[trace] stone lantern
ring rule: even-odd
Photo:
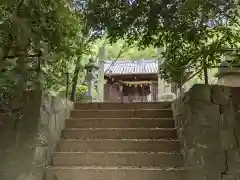
[[[222,62],[219,69],[218,70],[218,74],[217,72],[216,76],[218,79],[218,80],[217,84],[220,85],[235,87],[240,87],[240,66],[238,66],[230,67],[230,66],[229,62],[225,61],[226,62]]]
[[[89,62],[85,67],[85,68],[87,71],[86,80],[88,84],[88,90],[87,95],[92,102],[93,96],[93,92],[92,94],[94,87],[95,71],[99,69],[98,66],[96,66],[94,59],[91,58],[89,61]]]

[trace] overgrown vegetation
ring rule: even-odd
[[[53,91],[57,91],[64,86],[67,86],[67,79],[69,82],[68,87],[75,83],[80,72],[83,72],[83,68],[92,52],[90,48],[93,41],[94,33],[90,37],[86,33],[86,21],[84,8],[74,9],[75,5],[65,0],[52,1],[52,0],[39,1],[23,0],[13,0],[9,1],[5,0],[0,2],[0,79],[1,87],[0,85],[1,102],[7,102],[10,98],[20,98],[25,89],[40,89],[44,88]],[[80,70],[76,76],[76,68]]]
[[[163,55],[165,62],[161,73],[166,80],[180,82],[183,74],[188,67],[198,71],[217,64],[222,60],[222,56],[226,54],[226,49],[233,49],[239,48],[239,18],[238,5],[236,1],[226,0],[217,1],[215,0],[182,0],[162,1],[148,0],[150,1],[130,0],[121,0],[117,1],[105,0],[103,1],[99,0],[94,2],[90,8],[89,20],[96,31],[107,32],[109,39],[113,42],[123,38],[130,44],[134,44],[141,48],[152,46],[157,47],[165,47],[165,51]],[[239,54],[234,52],[233,57],[235,63],[239,61]]]
[[[39,90],[44,88],[55,93],[68,90],[72,100],[76,99],[81,94],[77,85],[80,80],[84,80],[85,72],[84,67],[90,57],[97,58],[98,48],[101,44],[106,44],[106,57],[113,60],[117,58],[122,59],[126,58],[134,60],[144,58],[157,58],[156,48],[164,46],[166,51],[162,54],[165,60],[161,73],[166,80],[179,82],[187,68],[192,68],[196,71],[218,64],[226,53],[226,49],[239,48],[239,18],[238,5],[235,1],[225,0],[218,1],[212,0],[207,1],[203,0],[194,1],[190,0],[157,1],[121,0],[116,1],[108,0],[76,0],[72,1],[66,0],[46,0],[42,1],[22,0],[1,0],[0,5],[0,102],[7,102],[13,98],[20,98],[25,89],[35,89]],[[239,63],[239,54],[231,52],[233,63]],[[128,50],[119,55],[122,48],[126,44]],[[108,46],[108,41],[117,43]],[[137,53],[136,49],[143,49]],[[96,42],[95,40],[101,38]]]

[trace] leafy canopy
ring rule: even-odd
[[[41,80],[47,89],[57,90],[61,87],[66,85],[66,74],[69,74],[71,80],[73,72],[78,57],[81,57],[81,61],[86,61],[86,57],[90,53],[90,48],[91,44],[85,44],[83,49],[82,47],[84,34],[85,20],[84,15],[82,11],[74,11],[70,3],[66,0],[60,0],[56,1],[48,0],[39,0],[35,1],[29,0],[4,0],[0,2],[0,94],[7,94],[18,91],[23,91],[31,85],[31,88],[34,88],[35,82],[39,77],[38,76],[40,71],[43,76]],[[41,57],[30,58],[29,55],[33,54],[37,54],[41,51]],[[12,58],[4,58],[10,56]]]
[[[120,0],[116,1],[110,0],[95,0],[90,7],[88,17],[92,27],[99,32],[106,33],[111,42],[115,42],[124,37],[129,44],[137,44],[139,48],[143,48],[151,46],[158,47],[165,46],[165,51],[163,55],[165,62],[161,72],[164,78],[168,80],[179,82],[181,77],[188,67],[196,70],[216,64],[220,62],[226,48],[235,48],[239,46],[239,21],[238,4],[230,0],[222,0],[218,1],[214,0],[172,0],[168,1],[152,0]]]

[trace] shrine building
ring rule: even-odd
[[[159,94],[164,93],[174,93],[175,91],[172,85],[167,83],[158,76],[158,60],[141,60],[135,61],[123,60],[119,60],[114,62],[112,61],[104,61],[104,77],[105,81],[104,88],[104,102],[154,102],[158,101]]]

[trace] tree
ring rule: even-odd
[[[72,2],[72,6],[76,13],[80,14],[83,25],[81,29],[79,29],[82,35],[79,39],[79,41],[77,53],[77,57],[75,61],[75,65],[74,72],[72,80],[71,99],[73,101],[75,101],[76,97],[77,88],[79,73],[84,71],[84,63],[81,63],[82,59],[86,61],[86,57],[88,60],[89,58],[90,57],[85,55],[91,55],[93,56],[94,54],[90,49],[97,38],[99,37],[97,32],[92,31],[91,26],[89,26],[89,22],[87,16],[87,10],[92,3],[94,3],[90,0],[89,1],[85,0],[75,0]]]
[[[225,48],[239,48],[239,37],[238,33],[239,27],[239,20],[238,5],[234,1],[226,0],[217,1],[213,0],[206,1],[204,0],[174,0],[170,1],[138,0],[121,0],[117,1],[105,0],[98,0],[90,5],[88,17],[92,27],[97,31],[106,33],[111,42],[115,42],[119,39],[124,38],[130,44],[137,44],[139,48],[145,48],[150,46],[159,47],[164,46],[166,50],[163,54],[165,61],[161,73],[165,79],[180,83],[181,77],[188,68],[192,68],[197,71],[215,65],[221,61],[221,57],[225,54]]]
[[[81,40],[84,35],[81,30],[82,30],[84,25],[81,12],[76,12],[71,9],[68,1],[64,0],[53,1],[49,0],[42,1],[20,0],[12,0],[10,1],[1,1],[0,4],[0,60],[0,87],[1,95],[4,94],[3,98],[9,97],[9,94],[13,93],[14,98],[17,98],[16,91],[19,97],[20,97],[23,91],[30,87],[36,89],[43,88],[35,85],[42,84],[48,89],[58,89],[60,84],[65,84],[66,74],[70,73],[70,77],[73,74],[71,70],[76,56],[82,55],[82,49],[80,53],[79,48],[81,44]],[[1,99],[2,103],[8,100],[6,99]],[[86,53],[89,53],[87,45],[86,48]]]

